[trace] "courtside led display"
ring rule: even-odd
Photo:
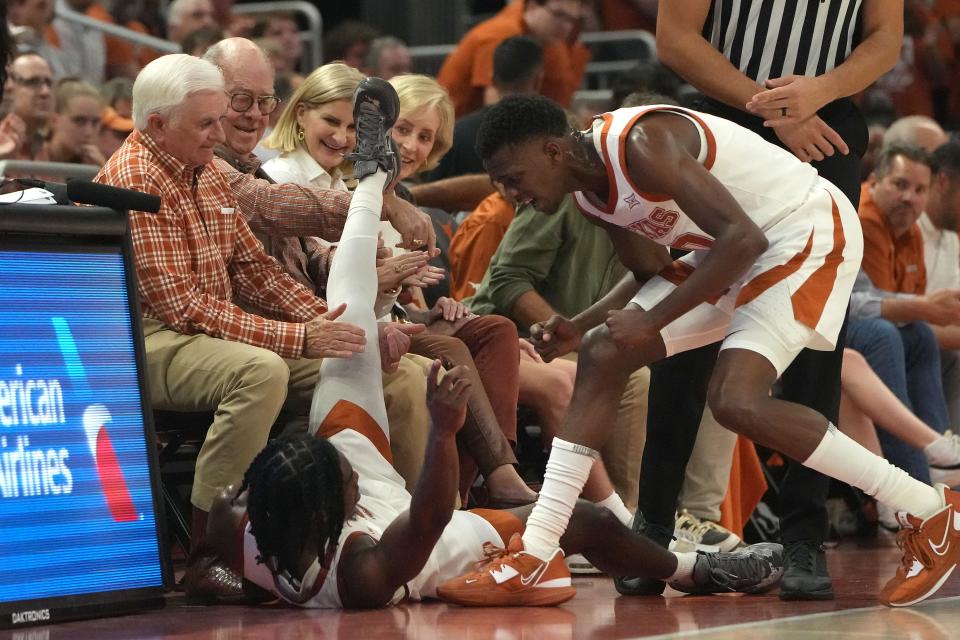
[[[146,439],[123,257],[119,247],[73,250],[48,248],[36,250],[0,249],[0,603],[164,586],[151,486],[148,443]]]

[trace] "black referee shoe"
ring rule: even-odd
[[[824,548],[822,544],[811,540],[784,542],[784,550],[785,568],[779,596],[781,600],[830,600],[835,598],[831,579],[828,572]]]
[[[639,577],[614,577],[615,588],[620,594],[637,596],[648,595],[661,595],[665,588],[666,584],[663,580],[652,579]],[[668,548],[669,544],[673,537],[673,526],[665,526],[646,522],[641,512],[637,510],[631,525],[631,531],[643,535],[661,547]]]

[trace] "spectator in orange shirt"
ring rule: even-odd
[[[454,103],[457,118],[461,117],[486,104],[491,104],[499,99],[493,83],[493,55],[497,45],[507,38],[517,35],[530,35],[544,47],[544,64],[545,72],[541,93],[564,106],[569,106],[573,94],[580,87],[590,52],[578,41],[580,27],[591,5],[588,0],[516,0],[493,17],[470,30],[444,62],[438,75],[438,81],[448,90]]]
[[[878,158],[872,181],[865,185],[859,209],[864,238],[864,252],[861,270],[850,302],[850,320],[846,346],[862,354],[876,374],[895,395],[922,420],[941,434],[950,425],[941,377],[941,367],[938,343],[930,324],[960,324],[960,291],[947,289],[927,294],[922,233],[916,222],[925,207],[931,180],[931,161],[929,153],[919,147],[893,144],[885,147]],[[878,435],[885,456],[919,480],[929,482],[929,464],[923,452],[884,431],[879,431]],[[881,512],[881,521],[892,524],[892,514]]]
[[[493,83],[498,99],[504,96],[539,92],[543,83],[544,71],[543,48],[530,36],[513,36],[501,42],[496,48],[493,55]],[[453,146],[431,173],[431,181],[474,173],[486,173],[481,160],[475,150],[477,133],[489,106],[486,105],[456,120],[454,129]]]

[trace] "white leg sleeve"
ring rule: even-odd
[[[381,363],[378,342],[377,324],[373,308],[377,292],[377,281],[375,261],[386,173],[380,170],[362,180],[353,195],[343,233],[333,260],[327,288],[329,309],[344,303],[348,306],[338,320],[360,326],[366,334],[366,345],[364,351],[349,358],[325,358],[321,366],[319,380],[315,389],[310,415],[310,432],[315,433],[333,407],[341,400],[346,400],[359,406],[371,416],[389,438],[389,431],[383,397]]]

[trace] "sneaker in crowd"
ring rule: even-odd
[[[701,520],[685,509],[681,509],[675,524],[674,533],[677,543],[674,550],[681,551],[699,550],[706,551],[720,551],[727,552],[732,551],[742,545],[742,541],[740,537],[717,523],[707,520]]]
[[[938,440],[924,448],[924,452],[929,462],[931,481],[935,484],[943,484],[949,487],[960,486],[960,437],[948,429]]]
[[[662,580],[638,577],[614,577],[615,588],[620,594],[637,596],[648,595],[661,595],[667,584]],[[654,523],[647,522],[639,509],[635,514],[630,528],[633,532],[645,536],[656,544],[667,549],[673,539],[672,528]]]
[[[897,537],[897,544],[903,552],[902,561],[893,578],[885,585],[880,594],[880,601],[888,606],[899,607],[915,604],[934,594],[949,578],[960,561],[960,492],[953,491],[944,485],[936,485],[937,490],[943,495],[944,507],[924,520],[902,512],[897,516],[902,528]]]
[[[565,561],[570,573],[574,575],[591,575],[602,574],[603,572],[596,568],[586,557],[581,554],[573,554],[565,557]]]
[[[785,568],[779,596],[781,600],[830,600],[834,598],[832,583],[827,567],[825,551],[822,543],[814,540],[784,541]]]
[[[775,543],[759,543],[730,552],[698,553],[691,577],[686,580],[669,582],[671,587],[682,592],[692,594],[705,594],[730,592],[759,593],[769,590],[781,579],[784,570],[783,557],[783,546]]]
[[[450,580],[439,586],[437,592],[439,598],[447,602],[468,606],[543,606],[558,605],[572,598],[576,592],[571,580],[571,575],[564,561],[564,553],[558,548],[546,562],[525,551],[520,533],[515,533],[511,538],[507,548],[507,553],[492,561],[483,565],[481,569]]]

